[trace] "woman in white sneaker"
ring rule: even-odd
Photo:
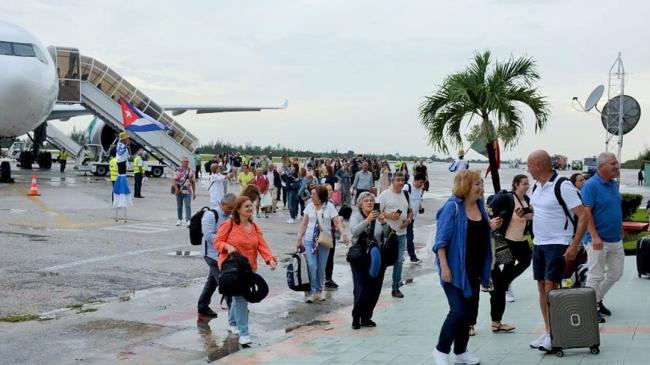
[[[297,236],[297,247],[299,251],[306,251],[308,268],[311,288],[305,299],[306,303],[311,303],[315,300],[325,301],[325,297],[322,294],[325,278],[325,269],[330,249],[323,244],[317,244],[320,233],[331,236],[331,226],[333,222],[336,229],[341,233],[344,244],[348,245],[349,239],[338,213],[333,204],[328,202],[328,191],[326,187],[322,185],[318,185],[311,190],[311,202],[305,207],[304,214]]]
[[[447,365],[449,352],[454,344],[455,363],[479,364],[479,359],[468,351],[469,330],[472,319],[477,311],[480,291],[479,286],[488,287],[489,283],[492,259],[491,241],[491,230],[497,230],[501,224],[501,217],[489,219],[483,203],[483,181],[478,170],[467,170],[456,173],[451,196],[437,213],[436,234],[433,250],[436,254],[436,263],[442,286],[451,308],[441,329],[437,345],[433,351],[433,355],[436,365]]]
[[[264,237],[260,226],[253,222],[253,203],[247,196],[241,196],[236,199],[231,218],[220,226],[214,241],[214,246],[218,253],[218,264],[220,268],[230,253],[237,252],[247,258],[253,271],[257,271],[257,259],[259,254],[270,269],[274,270],[277,265],[277,260],[273,255]],[[229,305],[228,317],[231,333],[239,334],[239,343],[246,346],[252,342],[249,335],[248,320],[249,315],[248,302],[243,296],[235,295]]]

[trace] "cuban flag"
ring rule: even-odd
[[[163,124],[155,120],[132,105],[122,98],[118,99],[122,109],[124,129],[136,132],[147,132],[161,130],[166,130],[170,129]]]

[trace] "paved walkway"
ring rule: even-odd
[[[289,333],[288,338],[275,344],[242,350],[217,361],[224,364],[383,364],[399,365],[433,364],[431,352],[448,308],[436,275],[432,274],[420,278],[403,289],[406,299],[392,299],[387,289],[383,292],[374,319],[379,325],[373,329],[350,330],[350,307],[345,307],[319,319],[321,324],[309,327],[303,327]],[[542,332],[543,326],[537,304],[536,289],[530,269],[513,284],[517,302],[508,303],[504,320],[517,326],[517,332],[509,334],[495,334],[490,331],[489,296],[486,292],[481,295],[479,319],[476,336],[470,339],[469,347],[481,360],[481,364],[621,364],[650,364],[650,280],[637,278],[634,257],[627,257],[624,277],[607,296],[605,302],[614,314],[601,328],[601,354],[591,355],[588,349],[566,350],[564,359],[529,348],[528,343]]]

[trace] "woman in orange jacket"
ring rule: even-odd
[[[236,199],[236,204],[230,220],[221,225],[215,238],[214,245],[218,253],[218,264],[220,268],[228,255],[237,252],[247,258],[253,271],[257,271],[257,257],[259,253],[272,271],[277,265],[277,260],[272,254],[265,240],[260,227],[253,220],[253,205],[249,197],[241,196]],[[229,317],[230,333],[239,334],[239,343],[243,345],[251,344],[248,328],[248,301],[242,296],[233,296],[229,309]]]

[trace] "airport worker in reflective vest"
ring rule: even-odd
[[[145,198],[141,194],[141,190],[144,173],[145,169],[143,163],[143,159],[144,151],[143,149],[139,149],[133,160],[134,172],[134,198]]]

